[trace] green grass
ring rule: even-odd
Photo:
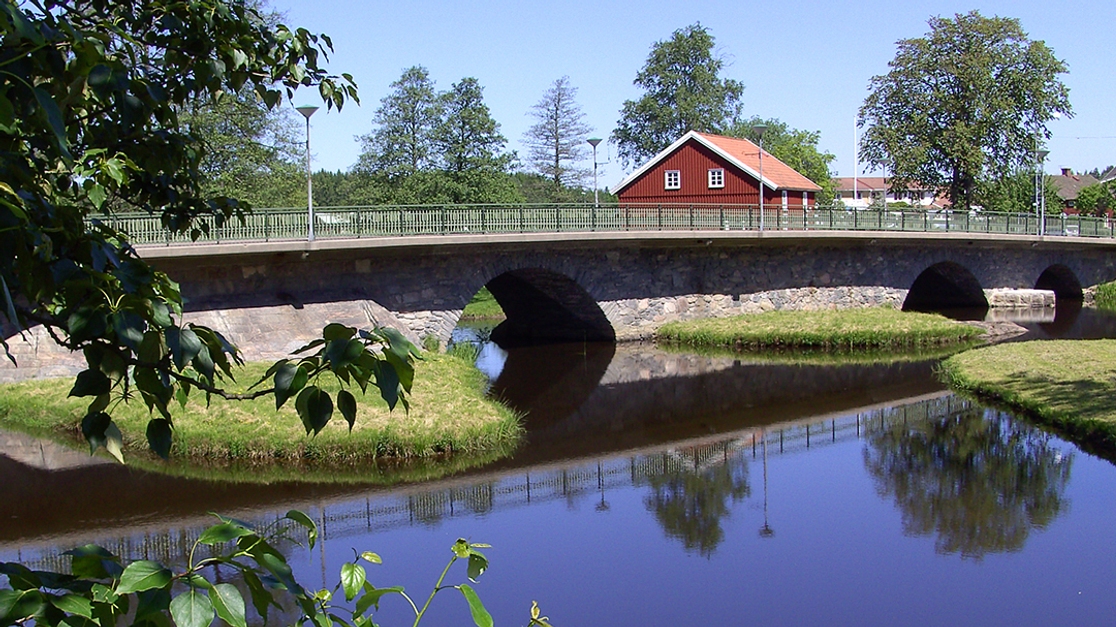
[[[949,356],[977,345],[977,341],[925,346],[914,346],[894,348],[840,349],[810,348],[748,348],[738,349],[725,346],[693,346],[670,343],[659,344],[659,348],[666,352],[720,358],[729,358],[753,364],[829,366],[905,363],[944,359]]]
[[[1096,292],[1095,298],[1097,307],[1104,309],[1116,310],[1116,282],[1110,282],[1098,286]]]
[[[826,311],[776,311],[723,318],[713,318],[669,323],[660,327],[656,335],[657,340],[695,346],[726,347],[737,349],[780,348],[853,349],[872,349],[929,346],[974,341],[983,333],[977,328],[950,320],[940,315],[898,311],[890,308],[872,308]]]
[[[500,305],[486,287],[482,287],[474,297],[470,303],[465,307],[461,316],[461,320],[496,319],[504,319],[506,316]]]
[[[306,467],[329,469],[322,476],[355,480],[360,476],[377,474],[371,463],[381,469],[391,467],[424,477],[434,472],[415,461],[444,460],[462,457],[462,463],[471,464],[467,458],[484,461],[513,451],[523,432],[519,419],[510,409],[483,396],[484,376],[465,360],[429,353],[418,363],[409,413],[398,407],[391,413],[373,387],[359,402],[357,421],[352,433],[338,412],[318,436],[307,436],[291,401],[277,412],[272,397],[240,402],[217,399],[206,409],[203,395],[193,393],[187,408],[175,412],[172,464],[166,464],[149,453],[144,434],[149,415],[141,400],[115,406],[109,410],[123,433],[127,460],[135,465],[178,474],[241,471],[246,479],[258,474],[262,480],[305,479]],[[87,401],[66,397],[73,379],[53,379],[0,386],[0,426],[81,446],[80,423]],[[233,388],[245,388],[261,376],[268,364],[256,363],[243,367]],[[323,387],[329,387],[332,377],[322,377]]]
[[[941,377],[954,389],[1024,414],[1071,440],[1084,449],[1116,462],[1116,340],[1062,340],[1009,343],[980,348],[953,356],[942,363]]]

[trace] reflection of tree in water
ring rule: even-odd
[[[875,479],[879,494],[893,497],[903,516],[904,532],[909,535],[937,535],[936,550],[940,553],[960,553],[963,557],[982,558],[985,554],[1020,550],[1032,529],[1043,529],[1070,505],[1062,496],[1069,478],[1073,458],[1051,446],[1049,434],[996,412],[970,408],[945,418],[906,425],[901,420],[869,435],[864,455],[867,469]]]
[[[681,539],[688,552],[697,549],[702,556],[711,556],[724,537],[721,520],[730,514],[730,501],[737,502],[750,495],[746,459],[741,455],[728,455],[722,446],[670,452],[640,460],[637,465],[643,466],[635,484],[651,486],[651,493],[645,498],[645,504],[655,515],[669,537]]]

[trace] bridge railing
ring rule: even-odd
[[[910,209],[858,210],[835,207],[786,208],[767,206],[762,213],[757,205],[703,204],[628,204],[606,205],[564,204],[522,205],[437,205],[328,207],[314,208],[314,231],[317,238],[403,237],[407,236],[468,234],[654,231],[736,231],[740,230],[950,232],[1029,235],[1039,235],[1039,218],[1033,214]],[[197,242],[263,241],[307,239],[308,213],[305,209],[259,209],[246,216],[243,222],[235,220],[218,227],[210,217],[198,221],[209,229]],[[162,226],[159,218],[140,213],[120,213],[96,218],[128,234],[134,244],[181,244],[191,242],[189,234],[171,233]],[[1043,231],[1045,235],[1102,238],[1114,238],[1113,223],[1103,218],[1057,215],[1047,216]]]

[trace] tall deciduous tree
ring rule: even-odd
[[[404,178],[432,167],[436,160],[434,135],[441,121],[441,103],[427,69],[421,66],[414,66],[404,71],[401,77],[391,84],[391,92],[382,99],[374,117],[376,129],[360,138],[363,150],[356,168],[363,172],[378,172],[392,179]]]
[[[319,63],[331,49],[330,39],[299,29],[268,25],[258,12],[238,0],[139,0],[123,3],[106,0],[53,0],[47,3],[0,0],[0,307],[11,328],[42,325],[61,345],[84,354],[88,367],[76,377],[71,396],[91,398],[81,429],[89,442],[119,454],[121,437],[109,414],[115,402],[140,397],[155,414],[146,432],[153,450],[165,456],[171,447],[171,399],[185,399],[192,389],[239,399],[221,388],[239,354],[217,331],[182,321],[182,301],[177,283],[149,266],[128,243],[126,235],[92,218],[95,211],[120,201],[159,217],[166,228],[196,234],[208,228],[205,218],[219,225],[244,214],[245,207],[232,198],[206,196],[201,171],[206,146],[180,126],[179,113],[188,104],[250,90],[271,110],[300,87],[315,87],[330,108],[357,96],[351,77],[330,75]],[[412,348],[392,330],[365,332],[329,324],[311,360],[279,362],[269,373],[275,383],[250,395],[275,394],[278,406],[297,394],[297,411],[308,431],[319,431],[333,414],[332,394],[316,386],[317,377],[328,372],[366,387],[374,376],[392,405],[410,385]],[[353,395],[345,390],[336,394],[337,406],[351,424],[356,415]]]
[[[441,168],[447,176],[446,185],[434,194],[446,194],[449,200],[456,203],[499,202],[517,194],[508,171],[514,157],[504,152],[506,141],[483,98],[483,89],[475,78],[467,77],[456,83],[439,97],[443,118],[434,133],[434,141]]]
[[[674,32],[671,38],[654,44],[645,64],[633,83],[645,91],[638,100],[624,101],[612,140],[625,167],[639,163],[655,155],[688,131],[722,133],[737,121],[741,111],[741,98],[744,87],[740,82],[720,77],[727,61],[715,53],[713,36],[698,23]]]
[[[181,126],[197,136],[204,148],[204,156],[199,165],[202,195],[233,197],[254,207],[287,207],[305,203],[302,131],[290,107],[268,108],[254,92],[242,89],[243,93],[225,94],[216,99],[205,99],[188,105],[178,114]]]
[[[551,201],[557,201],[563,194],[564,188],[584,186],[591,169],[577,166],[587,156],[586,141],[589,133],[592,129],[585,121],[585,115],[575,101],[577,89],[570,85],[568,76],[556,80],[530,112],[536,122],[524,133],[524,143],[528,149],[527,161],[532,171],[550,179],[552,186]]]
[[[1067,89],[1059,78],[1068,68],[1044,42],[1030,40],[1017,19],[983,16],[975,11],[950,18],[934,17],[929,20],[930,31],[923,37],[898,41],[898,54],[889,64],[889,73],[871,78],[869,95],[860,110],[859,125],[868,127],[860,142],[861,157],[870,165],[886,169],[892,186],[903,190],[910,182],[946,189],[954,206],[970,207],[979,181],[1008,175],[1034,160],[1034,151],[1049,135],[1045,124],[1057,114],[1072,115]]]

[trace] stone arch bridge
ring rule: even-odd
[[[987,306],[991,290],[1049,290],[1060,299],[1082,301],[1090,287],[1116,278],[1116,240],[1072,237],[957,233],[750,231],[515,233],[152,246],[139,247],[141,255],[180,282],[190,315],[221,328],[225,324],[244,343],[260,345],[260,356],[279,354],[297,342],[296,326],[318,331],[326,320],[397,326],[417,340],[430,336],[447,341],[464,307],[482,286],[488,286],[509,317],[502,332],[512,341],[605,340],[645,337],[666,321],[778,309],[825,309],[887,304],[912,308]]]

